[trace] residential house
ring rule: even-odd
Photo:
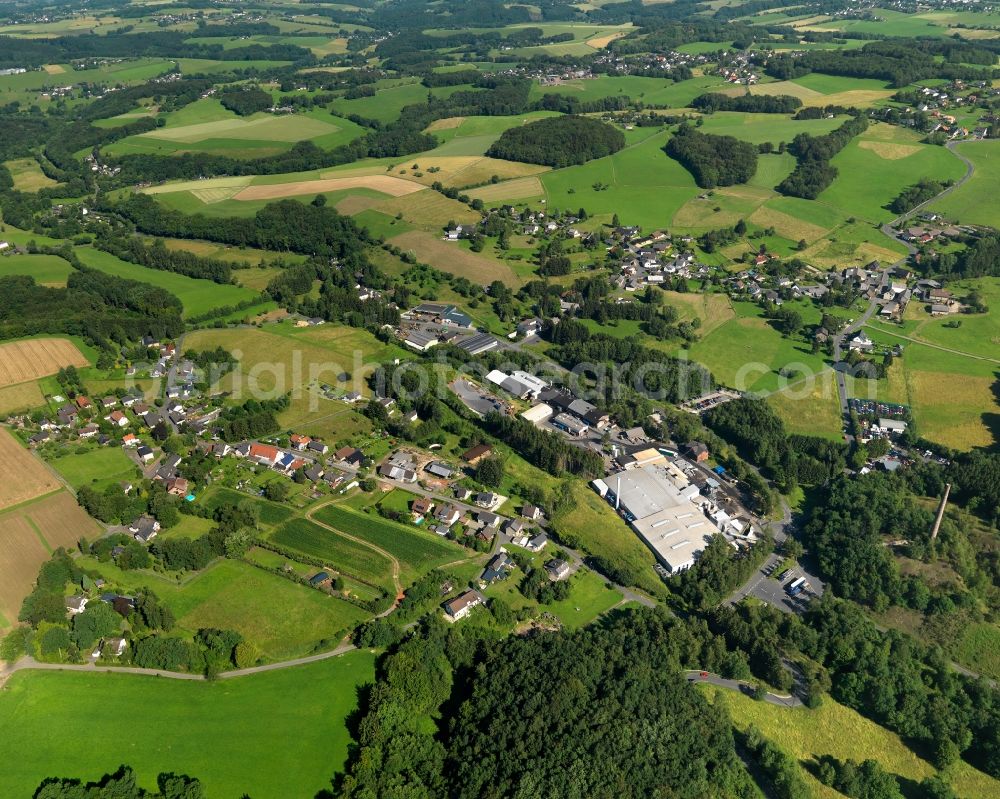
[[[456,621],[468,616],[474,608],[485,603],[485,599],[479,592],[470,590],[465,592],[457,597],[444,603],[443,607],[447,615],[451,620]]]
[[[322,479],[325,472],[321,466],[317,465],[314,465],[305,469],[304,472],[305,477],[310,481],[315,483]]]
[[[329,447],[325,443],[315,440],[310,440],[307,445],[307,450],[315,453],[324,455],[329,451]]]
[[[460,511],[452,505],[442,505],[434,515],[435,519],[440,523],[445,525],[450,528],[453,525],[460,519],[461,515]]]
[[[129,420],[121,410],[114,410],[106,419],[110,422],[120,428],[128,426]]]
[[[477,521],[485,528],[497,529],[499,526],[502,520],[500,516],[491,512],[485,511],[479,511],[476,515]]]
[[[78,595],[65,598],[65,605],[67,612],[71,615],[75,615],[83,612],[88,604],[89,600],[86,596]]]
[[[299,451],[304,451],[312,440],[309,436],[305,436],[297,434],[292,434],[289,439],[291,447]]]
[[[309,578],[309,584],[314,587],[323,587],[330,584],[331,580],[331,576],[325,571],[321,571]]]
[[[280,455],[279,451],[275,446],[257,443],[252,443],[249,450],[249,457],[256,460],[259,464],[271,467],[277,463]]]
[[[83,439],[88,439],[96,436],[99,432],[99,428],[94,424],[89,424],[80,429],[79,433],[79,437]]]
[[[541,509],[531,504],[525,504],[521,510],[521,515],[526,518],[532,520],[538,520],[542,515]]]
[[[140,442],[139,438],[135,434],[131,433],[126,433],[122,438],[122,447],[129,447],[138,446]]]
[[[420,497],[411,502],[411,512],[417,516],[425,516],[433,510],[434,504],[431,499],[424,497]]]
[[[160,523],[153,517],[147,514],[143,514],[133,521],[129,526],[129,531],[138,542],[147,543],[157,535],[160,529]]]
[[[568,577],[571,572],[571,566],[567,561],[559,559],[552,559],[545,563],[544,567],[551,581],[559,581]]]
[[[498,497],[499,496],[492,492],[478,492],[472,498],[473,502],[480,507],[487,508],[492,507],[497,501]]]
[[[149,463],[153,461],[155,457],[154,451],[149,447],[141,444],[136,451],[136,454],[143,463]]]
[[[541,533],[529,541],[526,548],[530,551],[536,553],[540,552],[544,549],[548,542],[547,534]]]
[[[127,648],[127,640],[122,637],[114,637],[103,639],[97,648],[92,654],[94,658],[101,656],[105,658],[117,657],[121,657]]]
[[[514,566],[514,562],[506,552],[500,552],[489,560],[481,576],[481,580],[486,583],[493,583],[507,578]]]
[[[174,496],[185,497],[189,495],[189,485],[187,479],[180,477],[174,477],[165,482],[167,493]]]

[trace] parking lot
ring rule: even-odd
[[[509,412],[509,407],[506,403],[491,395],[467,379],[459,378],[451,383],[450,387],[470,410],[482,417],[493,411],[504,413]]]
[[[736,603],[749,595],[787,613],[802,613],[812,599],[822,594],[823,585],[815,576],[808,574],[798,565],[793,566],[786,574],[779,574],[779,567],[784,559],[781,555],[772,554],[746,584],[729,599]],[[795,597],[790,597],[784,588],[800,577],[805,577],[807,587]]]

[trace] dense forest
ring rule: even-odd
[[[568,115],[542,119],[520,126],[506,129],[486,153],[489,157],[546,165],[558,168],[582,163],[612,154],[623,148],[626,141],[621,131],[600,121],[586,117]]]
[[[690,171],[700,188],[712,188],[744,183],[752,178],[757,168],[757,148],[734,137],[700,133],[693,127],[684,122],[664,148],[668,155],[677,160]]]
[[[383,660],[366,715],[359,724],[359,747],[343,785],[345,797],[379,797],[397,795],[496,798],[508,796],[578,797],[583,796],[730,798],[759,796],[736,756],[728,720],[680,677],[679,669],[698,662],[703,643],[682,624],[662,612],[644,610],[619,614],[573,634],[557,633],[494,640],[490,632],[446,627],[433,619]]]

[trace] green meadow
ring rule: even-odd
[[[92,781],[126,763],[134,767],[144,788],[155,789],[156,776],[162,772],[186,773],[200,778],[209,797],[237,796],[245,792],[259,799],[284,799],[291,796],[311,796],[328,787],[334,774],[345,766],[351,736],[346,719],[356,710],[360,686],[374,679],[374,654],[362,651],[303,666],[217,682],[193,682],[122,674],[61,672],[24,672],[14,675],[0,694],[0,726],[18,734],[5,736],[0,751],[5,766],[0,772],[0,794],[10,797],[28,797],[46,776],[73,776]],[[275,746],[276,741],[294,742],[294,746]]]
[[[584,102],[600,99],[611,96],[622,95],[652,105],[660,105],[672,108],[684,108],[698,95],[721,88],[725,85],[719,76],[702,76],[678,83],[664,79],[629,76],[600,76],[594,78],[570,80],[554,85],[533,84],[530,95],[531,99],[540,99],[543,95],[552,93],[568,95]]]
[[[84,264],[117,277],[144,282],[167,290],[180,299],[186,316],[199,316],[220,307],[235,305],[257,296],[257,292],[239,286],[220,284],[175,273],[153,269],[120,260],[109,253],[86,246],[75,248],[75,252]]]
[[[126,456],[121,448],[108,446],[89,450],[84,453],[66,454],[49,462],[76,490],[86,485],[91,486],[101,491],[107,486],[126,479],[134,479],[137,471],[136,465]]]
[[[68,262],[58,256],[42,254],[26,254],[0,258],[0,278],[12,275],[27,275],[33,277],[36,283],[46,285],[59,287],[65,286],[68,276],[74,271]]]
[[[956,151],[973,162],[975,169],[969,180],[959,188],[932,204],[931,209],[957,222],[968,224],[976,224],[1000,227],[1000,206],[996,201],[996,188],[1000,183],[1000,140],[975,141],[956,144]]]

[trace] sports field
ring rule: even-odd
[[[80,367],[88,365],[88,361],[74,344],[66,338],[32,338],[0,344],[0,387],[32,380],[56,373],[59,369],[70,365]]]
[[[859,762],[873,757],[889,772],[910,781],[918,782],[936,772],[931,764],[910,750],[898,736],[828,697],[824,697],[820,707],[813,710],[804,707],[787,708],[760,702],[736,692],[706,685],[701,687],[713,704],[720,704],[727,709],[735,727],[741,731],[753,725],[800,763],[808,763],[823,755],[830,755],[841,761],[851,759]],[[960,799],[979,799],[983,797],[1000,795],[1000,783],[960,760],[946,776]],[[818,799],[840,799],[841,794],[821,784],[808,767],[800,771]]]
[[[59,547],[73,548],[81,537],[93,537],[100,532],[100,526],[83,511],[67,491],[58,491],[0,513],[0,574],[3,578],[0,582],[0,630],[15,623],[24,597],[31,591],[41,564],[49,558],[53,550]],[[3,431],[0,441],[5,441],[10,435]]]
[[[23,672],[14,676],[0,696],[0,727],[19,730],[0,749],[5,766],[0,772],[0,794],[11,797],[29,796],[45,776],[63,775],[94,779],[126,762],[135,768],[144,787],[155,790],[156,775],[162,772],[186,773],[201,779],[208,797],[238,796],[245,792],[258,799],[312,796],[329,787],[332,776],[344,766],[351,738],[346,719],[357,708],[359,686],[374,679],[374,655],[362,651],[294,668],[216,682],[194,682],[116,674],[85,674],[69,672]],[[100,733],[81,735],[81,724]]]
[[[118,277],[147,283],[165,289],[180,299],[186,316],[200,316],[220,307],[235,305],[258,296],[258,292],[239,286],[224,284],[189,277],[177,273],[153,269],[121,260],[109,253],[86,246],[75,248],[78,258],[87,265]]]

